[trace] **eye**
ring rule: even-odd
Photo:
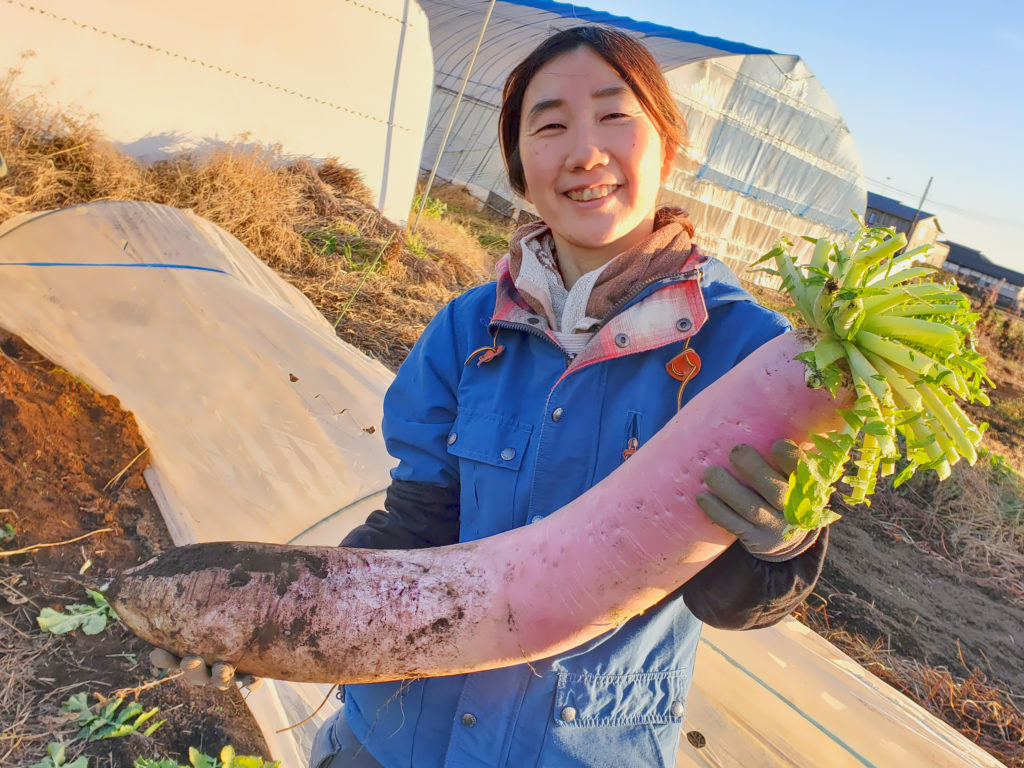
[[[549,123],[544,125],[537,129],[537,132],[559,129],[565,127],[561,124],[557,123]]]
[[[629,117],[626,113],[619,112],[609,113],[609,114],[605,115],[603,119],[617,119]]]

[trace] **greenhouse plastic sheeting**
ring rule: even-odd
[[[840,236],[856,227],[849,211],[865,212],[866,186],[859,155],[845,123],[825,89],[800,58],[739,43],[547,0],[498,0],[495,7],[439,165],[440,178],[462,185],[502,213],[534,209],[509,188],[496,137],[503,82],[513,67],[553,30],[590,22],[617,27],[641,39],[660,63],[689,128],[690,147],[678,152],[674,170],[662,187],[662,201],[688,209],[698,232],[695,239],[705,251],[740,270],[770,248],[780,236]],[[435,66],[434,92],[421,166],[432,168],[488,5],[474,0],[420,0],[430,22]],[[809,255],[809,248],[800,240],[796,253]]]
[[[177,542],[237,539],[333,545],[381,503],[390,464],[379,434],[381,400],[391,374],[340,340],[311,304],[226,233],[190,213],[152,204],[105,202],[12,220],[0,228],[0,326],[21,336],[47,357],[133,411],[152,456],[146,476]],[[776,627],[750,632],[704,631],[684,727],[678,758],[681,766],[973,768],[998,768],[998,762],[795,621],[788,620]],[[246,697],[275,757],[287,768],[305,768],[315,731],[339,706],[330,686],[268,681]],[[307,718],[298,728],[276,733]]]

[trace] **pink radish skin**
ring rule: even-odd
[[[835,400],[828,392],[806,387],[803,364],[793,358],[810,346],[795,331],[772,340],[703,392],[607,479],[542,521],[479,541],[425,550],[396,551],[220,542],[173,549],[117,577],[107,592],[112,604],[127,625],[146,641],[179,654],[198,653],[209,661],[228,660],[244,673],[295,681],[359,683],[453,674],[507,666],[554,655],[588,641],[659,602],[725,550],[735,539],[708,519],[693,501],[704,487],[702,471],[711,464],[728,465],[728,450],[744,442],[766,454],[774,441],[785,436],[803,443],[811,434],[843,427],[836,408],[849,407],[851,396]]]

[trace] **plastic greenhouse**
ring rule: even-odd
[[[857,150],[842,117],[819,81],[798,56],[776,54],[768,50],[547,0],[497,0],[437,171],[440,178],[460,185],[506,215],[531,208],[508,186],[496,137],[502,84],[510,70],[551,31],[583,23],[607,24],[633,33],[649,47],[661,64],[689,126],[691,148],[677,157],[675,171],[664,185],[662,200],[690,211],[702,249],[739,269],[770,248],[780,235],[833,235],[852,230],[851,210],[863,213],[866,202],[865,180]],[[421,167],[432,168],[489,4],[486,0],[419,0],[429,20],[435,67],[434,90]]]

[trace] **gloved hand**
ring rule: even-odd
[[[163,648],[154,648],[150,653],[150,662],[159,669],[181,670],[182,678],[191,685],[204,686],[209,685],[219,690],[227,690],[233,682],[253,691],[262,684],[262,679],[249,675],[238,677],[232,664],[223,661],[215,663],[211,669],[200,656],[190,655],[180,658]]]
[[[750,445],[739,444],[730,451],[729,458],[740,480],[722,466],[711,466],[704,471],[703,478],[711,492],[698,494],[695,501],[712,521],[735,535],[749,553],[762,560],[779,562],[791,559],[810,547],[817,538],[817,532],[795,533],[786,538],[787,524],[783,512],[789,477],[803,456],[802,450],[792,440],[779,440],[772,445],[771,453],[778,470],[770,464]]]

